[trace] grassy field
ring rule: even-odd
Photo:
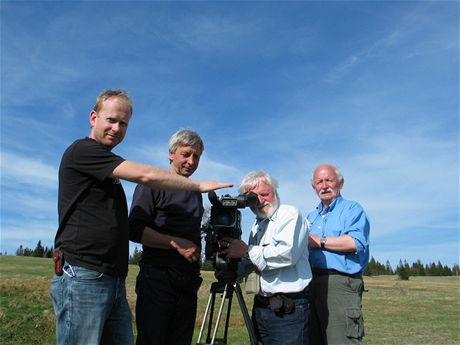
[[[366,331],[365,344],[393,344],[397,345],[410,344],[460,344],[460,277],[412,277],[407,281],[400,281],[394,276],[379,276],[377,277],[365,277],[366,292],[364,296],[364,310]],[[24,257],[0,256],[0,344],[16,345],[54,344],[54,315],[48,291],[52,273],[52,264],[51,259]],[[246,330],[236,298],[232,304],[228,340],[229,345],[244,345],[249,343]],[[204,282],[199,292],[199,306],[195,339],[199,330],[209,294],[211,284],[214,280],[212,272],[203,272]],[[131,266],[127,282],[128,299],[133,311],[135,303],[134,283],[138,270],[137,266]],[[246,298],[248,309],[252,308],[251,298]]]

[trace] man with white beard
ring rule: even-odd
[[[309,306],[309,297],[308,286],[312,278],[308,257],[308,224],[298,209],[289,205],[280,205],[277,189],[277,183],[269,174],[259,171],[248,173],[244,178],[240,187],[240,193],[252,192],[258,196],[259,204],[250,208],[256,216],[256,220],[252,228],[248,244],[238,239],[226,239],[220,242],[221,246],[226,247],[221,254],[228,258],[239,258],[244,257],[254,265],[260,277],[259,291],[255,294],[252,315],[257,340],[264,345],[293,345],[308,344]]]

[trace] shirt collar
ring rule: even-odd
[[[340,195],[338,196],[337,196],[329,206],[328,208],[323,210],[323,206],[322,202],[320,202],[316,209],[319,214],[328,212],[332,212],[335,207],[340,201],[342,198],[342,196]]]

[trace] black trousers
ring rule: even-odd
[[[188,291],[177,288],[174,280],[178,273],[173,269],[148,265],[142,265],[136,283],[136,290],[137,296],[136,309],[137,345],[191,345],[195,323],[197,304],[197,294],[196,290],[192,289]]]

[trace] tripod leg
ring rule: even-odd
[[[254,328],[242,294],[241,288],[238,282],[233,283],[226,283],[222,290],[222,285],[212,285],[211,289],[211,293],[209,297],[196,345],[227,345],[227,339],[233,293],[236,293],[240,308],[243,316],[250,340],[250,345],[261,345],[257,341]],[[226,298],[228,298],[228,301],[225,328],[222,339],[216,339],[219,325],[221,320]],[[212,327],[216,293],[222,293],[222,300],[218,312],[217,318],[214,327],[213,333],[211,339],[211,333]],[[204,328],[207,321],[208,321],[208,326],[206,342],[201,344],[201,339],[203,335]]]
[[[249,313],[247,308],[243,297],[241,288],[238,282],[235,282],[233,285],[234,290],[238,300],[239,304],[245,323],[249,336],[251,343],[251,345],[258,345],[258,344],[255,332],[252,321],[250,318]]]
[[[209,296],[207,304],[203,318],[202,324],[200,330],[197,341],[197,344],[201,344],[200,343],[205,326],[207,320],[208,314],[211,308],[211,305],[214,306],[215,295],[212,291]]]
[[[229,286],[228,282],[225,286],[222,297],[222,300],[220,305],[216,322],[212,339],[210,344],[213,345],[216,338],[217,333],[219,324],[221,319],[223,309]],[[226,340],[224,340],[225,345],[226,344]]]
[[[227,298],[228,298],[227,307],[227,312],[226,317],[224,330],[223,334],[223,338],[224,344],[227,344],[227,340],[229,324],[230,318],[231,310],[233,295],[233,287],[232,285],[228,285]]]

